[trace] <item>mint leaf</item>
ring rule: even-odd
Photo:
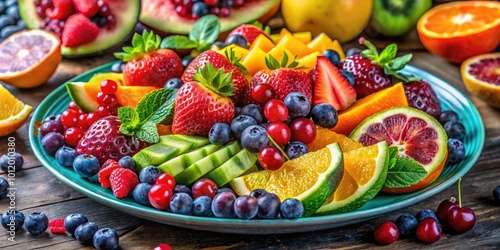
[[[217,17],[213,15],[207,15],[199,19],[194,25],[192,29],[189,34],[189,40],[198,42],[198,44],[205,44],[209,43],[211,44],[216,41],[219,35],[221,26],[219,21]]]
[[[196,48],[200,45],[195,41],[191,41],[188,37],[184,36],[170,36],[163,39],[160,46],[161,48],[182,49],[189,49]]]
[[[118,110],[118,117],[122,123],[119,129],[122,134],[130,136],[134,134],[134,129],[138,126],[140,122],[138,113],[131,107],[120,107]]]
[[[178,89],[171,88],[167,89],[164,88],[154,91],[145,96],[138,104],[136,108],[138,115],[138,119],[143,123],[150,121],[155,123],[159,123],[161,122],[170,115],[174,115],[173,114],[175,95]]]
[[[423,179],[427,176],[427,172],[422,165],[413,159],[404,157],[396,158],[394,166],[389,166],[386,179],[384,183],[384,187],[391,188],[396,188],[407,187],[417,183]]]
[[[393,44],[388,45],[380,54],[377,60],[380,64],[385,64],[391,62],[391,60],[395,58],[397,53],[397,45],[393,43]]]
[[[157,143],[159,140],[159,136],[157,128],[155,123],[151,121],[146,121],[140,128],[136,133],[136,137],[143,141],[150,143]]]

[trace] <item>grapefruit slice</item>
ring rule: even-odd
[[[0,107],[2,107],[0,110],[0,137],[7,135],[14,132],[24,124],[29,117],[32,110],[32,106],[25,104],[21,101],[16,98],[6,89],[0,84]]]
[[[491,53],[477,56],[467,59],[461,66],[461,72],[462,78],[469,92],[493,107],[500,108],[500,53]]]
[[[60,51],[61,42],[58,37],[49,32],[38,30],[29,30],[15,33],[9,37],[0,44],[0,80],[13,86],[20,88],[31,88],[36,87],[44,83],[50,78],[57,68],[62,58]]]
[[[409,107],[401,106],[384,110],[369,117],[352,131],[350,137],[366,146],[372,145],[382,141],[386,141],[391,146],[397,147],[399,158],[410,158],[421,164],[427,173],[423,179],[413,184],[395,188],[384,187],[381,191],[392,193],[403,193],[412,192],[423,188],[435,181],[441,172],[447,157],[447,136],[445,131],[440,123],[428,114],[417,109]]]
[[[438,5],[431,9],[422,16],[417,24],[417,29],[420,40],[425,48],[431,52],[455,63],[460,63],[469,57],[494,51],[500,43],[500,2],[492,1],[459,1]]]

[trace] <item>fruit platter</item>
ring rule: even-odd
[[[293,0],[18,0],[16,9],[10,0],[0,4],[0,11],[17,23],[5,34],[0,26],[0,62],[5,68],[0,74],[0,106],[8,107],[0,124],[0,138],[6,138],[9,152],[0,157],[1,171],[10,179],[0,178],[0,198],[10,197],[12,207],[15,171],[23,170],[24,157],[14,150],[16,137],[7,137],[26,123],[28,149],[47,174],[68,188],[110,209],[143,220],[201,232],[246,235],[282,235],[333,230],[373,220],[427,201],[457,185],[459,193],[440,203],[436,210],[424,209],[415,214],[403,213],[394,221],[383,221],[373,231],[373,238],[379,245],[391,244],[399,238],[413,237],[426,244],[437,242],[445,234],[461,234],[471,231],[480,220],[471,208],[464,206],[462,180],[480,160],[487,136],[484,121],[485,106],[498,109],[500,54],[491,52],[499,49],[500,13],[500,4],[492,1],[474,1],[438,4],[428,0],[400,5],[382,0],[360,0],[355,10],[346,4],[318,6]],[[83,214],[74,213],[50,220],[44,212],[34,212],[26,216],[19,210],[11,209],[0,215],[0,221],[13,238],[20,229],[34,236],[46,233],[73,235],[80,244],[102,249],[119,249],[119,234],[114,228],[100,228]],[[442,60],[444,67],[456,67],[465,86],[458,86],[453,76],[424,64],[428,56],[435,66]],[[38,103],[21,101],[15,95],[24,95],[37,88],[47,94]],[[337,11],[358,13],[356,17],[337,18]],[[68,66],[76,68],[75,73],[61,81],[61,71],[72,71]],[[399,40],[404,37],[420,41],[415,49],[407,49],[418,43]],[[500,199],[500,186],[493,193],[495,202]],[[167,244],[160,244],[155,249],[173,249]],[[45,84],[53,81],[61,83],[48,89]]]

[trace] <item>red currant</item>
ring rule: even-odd
[[[163,243],[161,244],[160,244],[153,249],[154,250],[172,250],[172,248],[167,244]]]
[[[85,114],[80,114],[79,116],[78,123],[78,127],[79,127],[84,130],[86,130],[89,126],[87,122],[87,120],[88,114],[83,113]]]
[[[218,187],[216,183],[210,179],[206,178],[201,178],[194,183],[192,187],[192,191],[193,199],[196,199],[197,197],[204,196],[208,196],[212,199],[216,194]]]
[[[271,122],[266,128],[266,130],[269,136],[280,146],[284,146],[290,141],[291,137],[291,131],[290,129],[285,123],[281,122]]]
[[[270,101],[271,100],[276,98],[276,94],[274,89],[273,89],[271,85],[267,84],[258,84],[252,89],[251,93],[252,97],[257,103],[264,104]]]
[[[443,222],[447,222],[448,218],[448,214],[450,213],[451,208],[458,206],[458,205],[455,198],[453,196],[452,198],[444,200],[440,203],[436,211],[436,215],[438,216],[439,220]]]
[[[105,117],[110,115],[110,113],[107,107],[105,106],[99,106],[97,110],[98,113],[100,117]]]
[[[425,243],[432,243],[437,241],[441,238],[442,232],[440,228],[436,219],[432,217],[427,217],[418,223],[416,230],[416,235],[419,240]]]
[[[83,136],[84,132],[81,128],[77,127],[70,127],[72,128],[68,128],[64,133],[64,135],[65,141],[68,146],[75,147],[79,144],[78,143]]]
[[[164,184],[168,186],[173,190],[176,184],[175,180],[173,176],[167,173],[163,173],[159,175],[156,180],[156,184]]]
[[[79,107],[72,101],[68,104],[68,109],[74,110],[78,112],[79,111],[80,111]]]
[[[292,135],[292,140],[297,141],[299,141],[305,144],[308,144],[313,142],[316,137],[316,129],[315,125],[310,119],[304,118],[298,118],[291,123],[290,127]]]
[[[208,6],[217,6],[219,4],[219,0],[204,0],[205,4]]]
[[[286,120],[288,116],[288,109],[286,105],[281,101],[277,99],[273,99],[266,103],[264,107],[264,114],[267,119],[271,122],[281,122]]]
[[[105,106],[112,107],[117,105],[118,104],[118,100],[116,95],[114,94],[105,94],[102,100],[102,101]]]
[[[156,208],[161,210],[165,210],[169,208],[170,204],[170,201],[173,195],[172,190],[168,185],[162,184],[155,184],[153,185],[152,185],[148,193],[148,198],[152,206]]]
[[[61,124],[66,128],[68,128],[76,126],[78,122],[79,114],[77,111],[70,109],[68,109],[63,112],[61,116]]]
[[[95,122],[101,118],[100,114],[97,112],[92,112],[87,115],[87,119],[86,121],[89,127]]]
[[[276,147],[272,146],[265,146],[259,153],[259,162],[262,167],[269,170],[277,170],[283,165],[284,161],[284,157],[282,153]]]
[[[117,90],[118,86],[116,82],[112,80],[107,80],[109,79],[102,81],[100,85],[101,87],[101,91],[105,94],[115,94]]]
[[[97,103],[102,106],[106,106],[103,101],[103,100],[105,96],[106,95],[102,92],[98,92],[96,97],[97,99]]]
[[[397,226],[392,222],[387,221],[382,223],[378,226],[377,227],[374,232],[374,239],[380,244],[386,245],[395,242],[399,237],[399,232]]]
[[[220,12],[220,16],[222,17],[226,17],[230,15],[230,9],[227,7],[222,7]]]

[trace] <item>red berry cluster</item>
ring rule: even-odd
[[[127,197],[134,190],[135,186],[139,184],[139,179],[135,173],[131,170],[120,166],[116,160],[109,159],[102,165],[98,173],[98,179],[102,187],[107,188],[111,188],[114,196],[120,199]]]

